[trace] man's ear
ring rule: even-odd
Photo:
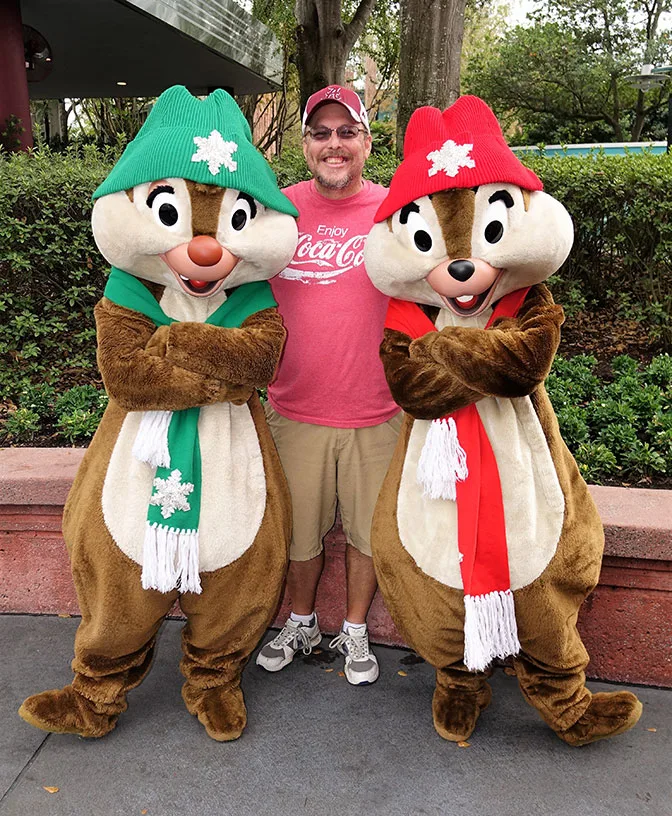
[[[302,148],[304,156],[307,160],[307,139],[304,134],[302,138]]]
[[[366,135],[365,134],[366,146],[366,159],[367,157],[367,160],[370,155],[372,147],[372,137],[370,134]]]

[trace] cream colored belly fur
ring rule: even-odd
[[[219,403],[201,408],[198,425],[202,462],[202,489],[199,531],[199,572],[216,570],[236,560],[252,545],[261,524],[266,504],[266,483],[262,455],[254,422],[247,405],[238,406],[228,403]],[[142,565],[145,527],[155,468],[134,458],[132,449],[143,412],[130,412],[125,418],[112,454],[103,487],[102,508],[108,530],[119,547],[132,560]],[[176,319],[202,322],[226,299],[222,296],[210,304],[167,289],[161,301],[162,310]]]
[[[496,456],[502,487],[511,581],[511,588],[515,590],[529,584],[543,572],[556,551],[564,520],[564,498],[544,434],[529,397],[511,399],[483,398],[476,406]],[[417,479],[417,465],[431,422],[416,419],[411,432],[400,484],[397,510],[400,541],[422,571],[444,584],[456,588],[463,588],[458,559],[456,503],[449,500],[425,498]],[[436,324],[439,330],[448,325],[474,325],[473,318],[468,323],[443,309]],[[481,328],[487,321],[489,314],[480,316]]]

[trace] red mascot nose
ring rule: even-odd
[[[187,253],[191,261],[200,266],[212,266],[218,263],[222,257],[223,252],[221,246],[217,240],[208,236],[202,235],[194,238],[189,242],[187,249]]]

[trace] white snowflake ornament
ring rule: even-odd
[[[428,175],[431,177],[442,171],[449,177],[455,177],[462,167],[475,168],[475,161],[469,156],[469,152],[473,149],[473,144],[464,144],[460,145],[449,139],[444,143],[440,149],[430,152],[426,157],[432,164],[428,171]]]
[[[153,485],[157,492],[150,497],[149,504],[161,507],[161,514],[164,519],[168,519],[176,510],[187,511],[191,509],[186,497],[194,491],[194,484],[187,482],[181,483],[182,474],[180,470],[174,469],[168,479],[157,478],[153,479]]]
[[[237,143],[233,141],[225,141],[217,129],[211,131],[209,137],[192,137],[198,149],[191,157],[192,162],[207,161],[208,169],[213,176],[218,174],[222,165],[232,172],[237,170],[237,162],[231,157],[238,149]]]

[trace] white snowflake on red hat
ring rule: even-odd
[[[475,168],[475,161],[469,156],[469,152],[473,149],[473,144],[465,144],[459,145],[449,138],[442,146],[439,150],[432,151],[426,157],[433,164],[428,170],[428,176],[433,176],[442,170],[448,177],[455,177],[459,172],[462,167]]]
[[[341,88],[337,86],[332,86],[327,89],[325,94],[325,98],[334,99],[340,99],[341,95]]]

